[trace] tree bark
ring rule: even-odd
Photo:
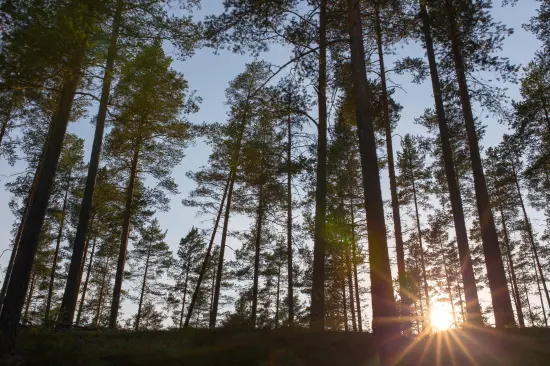
[[[509,240],[508,232],[506,224],[506,220],[503,211],[502,207],[500,207],[500,212],[503,228],[504,238],[506,250],[507,259],[509,267],[513,290],[514,296],[516,303],[517,314],[520,327],[525,327],[524,317],[522,308],[522,304],[520,294],[518,287],[512,255],[512,249]]]
[[[380,67],[380,73],[382,92],[383,113],[384,121],[387,156],[388,170],[391,196],[392,212],[396,250],[396,256],[398,273],[399,291],[401,302],[401,313],[403,326],[406,334],[412,325],[410,321],[411,311],[411,307],[413,300],[408,292],[407,285],[407,275],[405,265],[405,261],[404,248],[402,234],[401,220],[397,188],[393,150],[391,122],[389,112],[389,99],[387,91],[386,73],[385,69],[383,48],[382,33],[380,22],[380,6],[377,1],[375,15],[375,25],[377,37],[377,44]]]
[[[531,323],[531,327],[535,326],[534,325],[534,314],[533,314],[529,299],[529,294],[527,288],[524,283],[524,291],[526,298],[526,302],[527,302],[530,319]]]
[[[23,318],[24,320],[28,320],[28,315],[33,295],[36,282],[37,273],[33,271],[33,273],[27,297],[26,302],[25,310]]]
[[[540,282],[538,274],[536,270],[535,271],[535,275],[538,291],[541,304],[541,306],[544,322],[546,327],[548,327],[548,322],[546,314],[542,292],[540,285]],[[533,264],[535,267],[535,260],[532,256]]]
[[[107,276],[109,269],[109,259],[107,258],[105,262],[104,271],[102,278],[99,294],[98,302],[96,310],[96,315],[94,319],[93,324],[94,328],[98,328],[99,324],[99,320],[101,313],[102,308],[104,299],[104,294]]]
[[[327,53],[327,0],[320,0],[319,17],[319,63],[318,88],[317,92],[318,102],[318,135],[317,158],[316,177],[314,237],[312,285],[310,316],[310,327],[312,330],[323,331],[325,323],[325,296],[324,292],[325,282],[325,236],[326,214],[326,196],[327,178],[326,174],[327,138],[327,107],[326,103]]]
[[[286,196],[287,204],[287,255],[288,299],[288,317],[289,326],[293,328],[294,322],[294,305],[293,282],[293,254],[292,231],[293,222],[292,211],[292,155],[291,157],[292,149],[292,133],[291,114],[289,114],[287,122],[288,141],[287,152],[287,198]],[[289,108],[291,103],[290,99],[291,97],[289,92]]]
[[[518,177],[516,172],[514,168],[513,172],[516,188],[517,188],[518,196],[522,210],[526,227],[526,229],[529,239],[533,253],[535,258],[536,264],[543,287],[549,309],[550,309],[550,296],[547,287],[546,281],[541,264],[539,258],[537,247],[535,241],[531,224],[528,216],[526,210],[522,195]]]
[[[444,270],[446,281],[447,290],[449,295],[449,299],[451,307],[453,319],[453,323],[455,327],[458,325],[456,315],[454,303],[451,286],[449,275],[446,263],[445,249],[444,248],[443,243],[439,237],[439,242],[442,253],[442,257]]]
[[[79,218],[73,248],[70,265],[60,311],[59,322],[60,326],[68,326],[72,324],[78,298],[78,294],[82,278],[82,273],[80,269],[82,265],[84,248],[85,243],[88,233],[92,204],[100,158],[108,103],[114,71],[114,65],[117,55],[117,42],[121,23],[124,0],[117,0],[116,10],[114,15],[112,29],[108,51],[100,101],[96,124],[92,149],[84,193],[79,214]]]
[[[146,288],[146,283],[149,266],[151,251],[152,241],[149,245],[148,250],[145,267],[141,290],[139,303],[138,307],[138,311],[136,316],[135,331],[139,331],[139,325],[141,317],[142,306]]]
[[[70,190],[71,175],[69,172],[69,176],[67,180],[64,198],[62,208],[61,216],[53,259],[52,266],[50,273],[50,282],[49,282],[44,321],[48,323],[51,308],[51,304],[53,293],[54,284],[56,275],[57,265],[60,247],[62,239],[64,227],[66,211],[67,207],[69,190]]]
[[[280,284],[281,270],[281,266],[279,266],[278,269],[277,282],[277,286],[276,303],[275,322],[275,328],[278,328],[279,326],[279,317],[280,297]]]
[[[456,22],[453,9],[450,0],[445,0],[446,10],[448,18],[447,22],[451,44],[451,48],[459,90],[461,105],[465,123],[469,146],[476,196],[476,201],[479,215],[483,247],[487,272],[495,319],[496,328],[503,328],[510,325],[514,325],[515,321],[507,283],[496,229],[490,203],[480,154],[478,141],[467,83],[464,63],[462,58],[460,41],[456,27]]]
[[[69,61],[69,70],[64,78],[56,110],[53,116],[43,154],[42,164],[36,184],[35,192],[32,196],[29,212],[26,222],[32,223],[32,225],[24,225],[20,243],[12,271],[12,277],[18,281],[10,281],[0,319],[0,325],[1,343],[0,356],[12,352],[14,346],[17,326],[19,322],[31,271],[38,245],[40,235],[46,212],[55,174],[72,108],[73,101],[80,78],[85,55],[87,50],[84,42],[77,48]]]
[[[76,325],[78,326],[80,323],[87,291],[87,289],[91,273],[93,262],[96,243],[96,239],[94,238],[93,242],[86,276],[85,281],[83,285],[82,293],[76,319]]]
[[[121,241],[118,258],[117,269],[115,277],[115,281],[111,306],[111,311],[109,324],[109,328],[115,329],[117,325],[117,321],[123,278],[128,242],[132,212],[133,199],[135,184],[137,177],[138,163],[141,146],[141,141],[138,139],[134,148],[134,152],[132,160],[129,180],[126,195],[125,210],[123,216],[123,224],[122,228]]]
[[[354,296],[353,287],[352,272],[350,256],[350,249],[351,248],[347,247],[345,248],[346,254],[345,252],[346,258],[346,264],[347,274],[348,288],[350,296],[350,310],[352,318],[352,322],[353,332],[357,331],[357,326],[355,309],[354,304]]]
[[[263,187],[263,183],[260,183],[259,188],[258,203],[257,218],[256,229],[255,248],[254,265],[252,302],[251,317],[251,323],[252,329],[256,327],[257,308],[258,300],[258,294],[260,257],[261,237],[264,212],[264,204]],[[263,163],[262,165],[262,171],[263,169]]]
[[[34,195],[41,165],[40,163],[36,170],[31,188],[28,196],[26,202],[24,211],[21,217],[21,221],[13,244],[12,250],[6,271],[6,272],[0,293],[0,309],[1,311],[4,301],[5,297],[10,280],[13,267],[21,239],[23,231],[30,209],[31,202]]]
[[[426,7],[425,0],[420,0],[420,16],[422,20],[425,43],[429,65],[437,117],[438,122],[446,176],[448,186],[459,255],[461,266],[461,272],[466,303],[466,323],[482,325],[481,310],[479,302],[474,272],[470,252],[462,202],[455,169],[453,154],[451,148],[450,135],[446,119],[441,88],[437,67],[431,31],[430,21]]]
[[[211,253],[216,234],[223,209],[228,191],[230,183],[230,179],[228,179],[225,186],[223,195],[220,204],[211,236],[209,243],[197,282],[191,300],[186,317],[184,325],[186,327],[188,327],[197,298],[200,291],[200,287],[208,266],[209,260],[210,262]]]
[[[181,330],[183,322],[183,317],[186,300],[187,291],[190,263],[188,263],[187,266],[186,270],[186,274],[185,278],[184,285],[183,295],[181,312],[180,316],[179,327]]]
[[[80,276],[82,276],[84,272],[85,265],[87,260],[87,254],[89,246],[90,238],[91,240],[90,235],[88,235],[86,240],[83,252],[83,255],[82,264],[80,268]],[[92,228],[95,216],[93,214],[90,220],[90,232]]]
[[[222,238],[220,246],[220,251],[218,260],[218,264],[216,274],[216,280],[214,294],[214,299],[212,309],[210,316],[209,324],[209,328],[213,329],[216,323],[219,300],[221,286],[221,282],[223,270],[224,255],[226,243],[229,220],[234,186],[235,181],[236,169],[236,165],[232,170],[230,174],[230,181],[228,191],[227,201],[226,208],[224,216],[224,223],[222,231]]]
[[[410,167],[410,175],[413,191],[413,195],[415,210],[416,221],[418,238],[419,241],[421,266],[422,270],[424,295],[426,299],[426,317],[422,319],[428,324],[427,328],[431,330],[431,316],[430,301],[429,290],[427,281],[426,268],[424,256],[423,242],[422,237],[422,233],[418,207],[416,185],[415,181],[415,177],[412,168],[412,163],[413,162],[409,161]]]
[[[353,267],[355,287],[355,296],[357,311],[357,319],[359,332],[362,332],[362,324],[361,307],[360,298],[358,277],[357,264],[357,245],[355,237],[355,217],[354,213],[353,200],[350,206],[351,222],[352,223],[351,228],[352,249],[353,263]]]
[[[367,82],[367,78],[365,66],[365,57],[359,0],[347,0],[348,19],[351,42],[350,48],[352,61],[357,125],[361,162],[367,217],[371,289],[373,317],[373,332],[378,341],[381,364],[390,364],[397,353],[395,350],[396,344],[395,338],[400,334],[400,327],[396,321],[398,314],[393,289],[388,250],[379,171],[371,106],[372,94]]]
[[[346,291],[345,280],[345,276],[342,280],[342,295],[343,307],[344,327],[345,332],[348,332],[349,330],[348,320],[347,307]]]

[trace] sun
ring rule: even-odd
[[[441,304],[437,304],[431,308],[431,326],[434,331],[443,331],[448,329],[453,326],[453,320],[451,310],[448,305],[439,303]]]

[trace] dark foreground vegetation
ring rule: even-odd
[[[38,330],[27,330],[22,333],[15,357],[7,364],[28,365],[168,365],[293,365],[331,366],[344,365],[378,365],[378,356],[371,333],[345,332],[314,332],[306,330],[251,331],[218,329],[214,331],[187,329],[182,331],[131,332],[59,332],[54,334]],[[436,333],[426,337],[421,337],[394,350],[400,365],[550,365],[550,331],[544,328],[500,330],[486,329],[476,331],[454,330]]]

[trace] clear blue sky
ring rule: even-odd
[[[197,90],[197,94],[203,98],[200,112],[190,117],[196,122],[225,122],[227,108],[224,103],[225,97],[224,92],[230,80],[243,71],[245,63],[252,61],[249,57],[235,54],[225,51],[216,56],[211,49],[201,49],[191,58],[183,62],[178,61],[174,63],[174,68],[183,73],[188,81],[191,89]],[[173,171],[181,193],[172,197],[171,208],[169,212],[157,214],[162,227],[168,230],[167,241],[174,250],[180,239],[193,225],[207,229],[210,225],[210,217],[197,218],[193,209],[183,207],[181,201],[194,186],[185,176],[186,171],[195,170],[206,162],[209,152],[208,147],[199,142],[194,146],[187,148],[185,160]],[[498,0],[493,12],[494,18],[513,28],[516,32],[505,41],[502,54],[510,58],[513,63],[522,64],[529,62],[540,45],[532,34],[523,30],[521,26],[534,14],[538,4],[533,0],[520,0],[518,6],[501,8]],[[406,133],[423,133],[422,128],[413,124],[414,119],[433,104],[431,85],[428,80],[421,85],[411,84],[409,78],[392,76],[393,80],[402,85],[405,91],[398,90],[394,97],[403,106],[402,117],[396,132],[402,135]],[[10,232],[14,218],[7,206],[11,195],[0,188],[0,252],[8,247],[11,241]],[[86,139],[85,150],[88,158],[93,137],[93,129],[89,121],[95,110],[89,117],[71,125],[69,130]],[[498,144],[501,136],[507,128],[490,119],[483,122],[489,126],[482,145],[489,146]],[[5,161],[0,161],[0,184],[10,181],[5,177],[26,169],[20,162],[11,168]],[[283,64],[288,60],[289,50],[277,49],[265,54],[263,58],[274,64]],[[198,18],[206,14],[220,13],[222,0],[203,0],[202,10],[197,13]],[[412,44],[398,51],[400,56],[423,56],[423,51],[419,45]],[[388,172],[383,171],[383,195],[389,200],[389,188],[386,177]],[[247,225],[243,219],[235,219],[232,226],[242,228]],[[9,257],[8,251],[0,259],[0,264],[3,271]],[[518,86],[510,86],[509,94],[513,97],[518,97]],[[535,226],[540,225],[542,216],[536,214]],[[391,249],[390,256],[395,253]],[[230,241],[229,245],[237,244]]]

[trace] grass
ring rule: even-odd
[[[221,329],[213,331],[188,329],[183,331],[131,332],[65,332],[51,333],[37,329],[24,331],[18,339],[17,354],[7,364],[11,365],[72,366],[148,365],[159,366],[181,365],[186,366],[246,365],[263,366],[373,366],[378,364],[373,335],[366,333],[354,333],[332,332],[316,333],[305,330],[249,331],[240,331]],[[533,365],[550,365],[550,329],[509,329],[502,331],[484,329],[476,331],[457,330],[439,333],[423,337],[408,345],[404,354],[400,351],[400,365]]]

